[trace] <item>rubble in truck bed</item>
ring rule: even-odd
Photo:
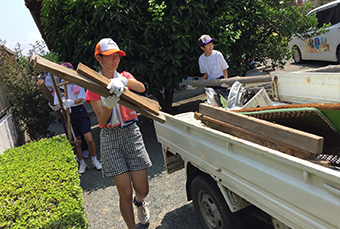
[[[259,119],[316,135],[324,138],[322,153],[316,154],[309,160],[324,166],[338,170],[340,170],[340,136],[339,132],[340,126],[340,104],[333,103],[327,104],[323,103],[303,104],[297,104],[276,102],[272,102],[273,96],[268,94],[271,92],[271,86],[268,84],[251,88],[247,88],[239,82],[235,82],[230,88],[220,88],[214,89],[210,88],[206,91],[207,103],[213,106],[222,108],[229,110]]]

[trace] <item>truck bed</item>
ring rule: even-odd
[[[230,135],[205,126],[199,121],[194,118],[194,112],[189,112],[173,116],[162,112],[166,119],[165,123],[154,122],[157,137],[163,148],[175,154],[179,154],[185,162],[189,162],[204,172],[214,177],[224,186],[288,226],[294,228],[340,228],[340,171],[324,167],[310,162]]]

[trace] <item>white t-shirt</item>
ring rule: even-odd
[[[45,72],[45,83],[47,87],[54,87],[51,76],[51,74],[49,73],[46,74]],[[55,79],[57,78],[55,77],[54,77]]]
[[[215,79],[221,76],[223,76],[223,71],[224,69],[228,69],[229,67],[223,56],[223,55],[220,51],[214,50],[213,50],[211,55],[208,57],[203,53],[199,58],[199,65],[200,71],[203,75],[205,73],[209,74],[207,79]]]
[[[86,93],[85,89],[79,86],[72,83],[69,85],[67,85],[68,95],[68,99],[75,100],[79,98],[83,99],[82,100],[82,102],[74,105],[74,106],[78,106],[84,104],[84,100],[85,100]],[[54,103],[55,105],[59,104],[58,95],[57,97],[54,93]],[[64,93],[60,93],[63,95],[61,95],[63,100],[65,99]]]

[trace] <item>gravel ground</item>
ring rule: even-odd
[[[146,147],[154,165],[148,170],[150,191],[146,199],[151,216],[149,228],[193,228],[197,229],[202,228],[193,210],[192,203],[186,200],[185,184],[186,178],[184,169],[169,175],[164,169],[164,163],[161,146],[157,141],[152,120],[151,120],[140,115],[138,124],[141,129]],[[119,196],[114,182],[112,178],[103,179],[100,171],[96,171],[89,158],[86,161],[89,167],[81,177],[81,185],[83,192],[84,205],[89,229],[126,228],[125,224],[119,210]],[[175,103],[174,106],[178,112],[182,112],[192,110],[198,110],[198,103],[203,101],[206,95],[202,95],[186,100]],[[94,113],[90,113],[92,124],[92,133],[94,137],[99,157],[99,135],[100,129],[94,116]],[[140,223],[136,228],[144,228]]]

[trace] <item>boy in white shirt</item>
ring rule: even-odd
[[[201,36],[198,40],[199,45],[203,52],[204,52],[199,58],[199,65],[200,71],[203,75],[202,80],[209,79],[217,79],[228,78],[228,72],[227,70],[229,67],[223,56],[223,55],[220,51],[214,50],[213,40],[215,40],[216,39],[210,37],[210,36],[205,34]]]

